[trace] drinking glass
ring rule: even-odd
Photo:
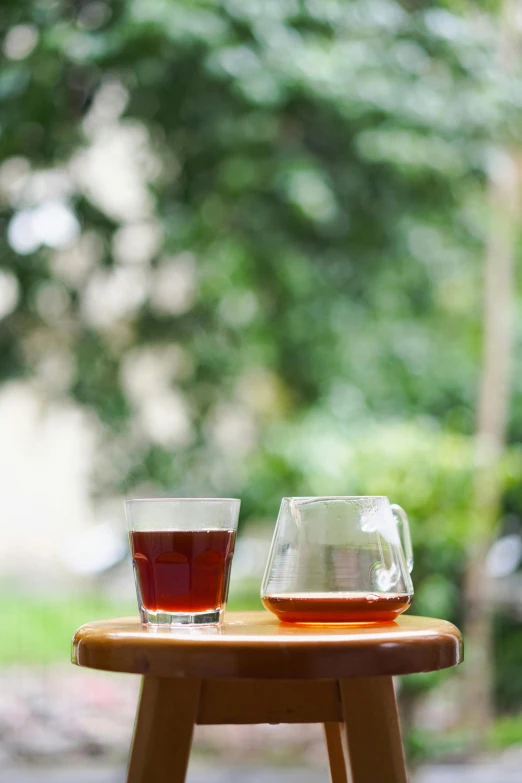
[[[284,621],[317,623],[340,622],[391,622],[409,607],[413,597],[413,587],[410,576],[413,566],[413,555],[407,515],[400,506],[391,504],[385,496],[307,497],[286,498],[282,501],[262,584],[261,596],[264,606]]]
[[[127,500],[125,506],[141,622],[150,625],[194,625],[220,623],[227,599],[230,570],[234,549],[240,503],[239,499],[221,498],[159,498]]]

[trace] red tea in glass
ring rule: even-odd
[[[143,606],[149,611],[175,613],[180,612],[193,613],[204,612],[218,608],[225,603],[231,563],[234,550],[235,534],[232,530],[187,530],[134,531],[130,533],[130,544],[140,589]]]
[[[400,614],[408,609],[412,599],[411,595],[394,593],[384,594],[329,594],[305,594],[271,595],[263,597],[262,601],[265,608],[272,612],[283,622],[302,623],[380,623],[394,621]]]
[[[147,498],[126,501],[125,505],[138,602],[142,624],[157,626],[215,624],[221,622],[226,603],[240,504],[240,500],[229,498]]]

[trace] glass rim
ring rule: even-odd
[[[135,498],[125,499],[124,504],[152,502],[182,502],[186,503],[203,502],[218,502],[239,503],[242,501],[237,498],[220,498],[198,497],[149,497],[144,498]]]
[[[373,499],[389,499],[389,497],[384,495],[355,495],[353,496],[291,496],[283,497],[282,501],[309,501],[342,500],[350,500]]]

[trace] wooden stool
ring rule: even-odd
[[[281,624],[268,612],[228,613],[221,627],[161,629],[142,627],[137,617],[95,622],[82,626],[73,637],[73,662],[84,667],[144,675],[126,783],[182,783],[186,776],[194,724],[297,723],[324,723],[332,783],[405,783],[407,779],[392,675],[432,671],[454,666],[462,660],[462,637],[456,627],[442,620],[403,615],[391,624],[359,626],[310,626]]]

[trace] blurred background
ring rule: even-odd
[[[137,678],[75,670],[69,663],[70,635],[83,621],[137,612],[122,509],[123,497],[166,494],[242,497],[240,533],[233,569],[230,608],[254,608],[275,518],[282,495],[387,494],[410,513],[416,559],[414,612],[452,620],[466,632],[466,663],[456,671],[410,677],[398,682],[403,728],[412,771],[419,782],[457,781],[516,780],[522,760],[522,400],[520,292],[522,145],[522,4],[516,0],[423,2],[412,0],[3,0],[0,10],[0,452],[2,632],[0,638],[0,781],[73,780],[122,780],[137,695]],[[299,781],[327,779],[319,727],[200,728],[196,738],[196,764],[232,764],[249,781],[244,764],[256,762],[258,773],[275,765],[307,765]]]

